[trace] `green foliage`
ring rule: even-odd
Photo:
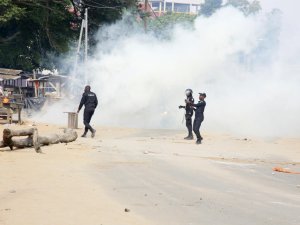
[[[262,8],[261,7],[260,2],[255,0],[256,1],[254,1],[251,3],[250,4],[247,12],[246,15],[255,14],[259,12],[259,10],[260,12]]]
[[[260,2],[256,0],[252,2],[250,2],[246,0],[228,0],[227,4],[224,6],[232,6],[238,9],[243,12],[246,16],[257,13],[261,10]]]
[[[204,4],[201,4],[201,8],[199,14],[207,17],[211,16],[212,14],[216,12],[216,10],[220,9],[222,6],[222,0],[206,0]]]
[[[19,8],[21,12],[18,19],[12,18],[5,21],[1,21],[0,26],[1,30],[0,39],[0,67],[17,68],[28,70],[38,67],[42,67],[41,62],[43,58],[47,57],[47,52],[53,52],[53,54],[58,54],[66,52],[68,49],[68,41],[75,37],[75,32],[70,29],[70,21],[72,21],[73,16],[68,12],[66,8],[70,3],[68,0],[55,1],[45,0],[26,0],[20,1],[14,0],[9,2],[8,8]],[[52,66],[50,61],[45,67]]]
[[[8,22],[9,21],[13,19],[17,20],[18,19],[23,15],[24,11],[23,9],[17,6],[12,4],[12,0],[0,0],[0,23]]]
[[[34,68],[43,68],[54,69],[59,62],[57,57],[69,51],[73,43],[78,39],[81,22],[80,15],[76,15],[68,11],[74,2],[71,0],[0,0],[0,67],[15,68],[17,69],[30,70]],[[135,2],[134,0],[125,1],[119,0],[88,0],[84,1],[89,5],[89,37],[104,23],[110,23],[121,17],[123,8],[127,7]],[[91,44],[95,43],[91,37]]]
[[[173,25],[180,24],[184,24],[189,23],[187,24],[192,24],[196,17],[196,15],[185,14],[179,13],[168,13],[164,15],[157,18],[148,19],[148,30],[156,32],[160,32],[159,33],[163,31],[171,28],[175,26]]]
[[[206,0],[204,4],[201,5],[201,8],[199,14],[208,17],[212,15],[214,13],[219,9],[223,7],[230,6],[232,6],[238,9],[244,13],[244,15],[248,16],[249,15],[258,13],[261,9],[260,1],[256,0],[250,2],[247,0],[228,0],[225,5],[222,5],[222,0]]]

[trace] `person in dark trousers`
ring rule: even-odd
[[[186,122],[186,126],[188,130],[188,136],[183,139],[189,140],[192,140],[193,138],[192,129],[192,125],[193,107],[190,105],[194,103],[194,99],[192,95],[193,93],[194,92],[190,89],[186,89],[185,93],[187,98],[186,97],[186,101],[185,99],[186,105],[184,106],[179,106],[180,109],[183,108],[186,110],[185,118]]]
[[[194,107],[195,112],[195,116],[193,126],[193,130],[197,138],[196,144],[201,144],[201,142],[203,139],[200,133],[201,122],[202,123],[204,119],[204,111],[206,104],[207,103],[203,100],[206,98],[206,94],[204,93],[199,93],[199,102],[196,104],[190,104]]]
[[[98,104],[98,102],[97,97],[95,93],[91,92],[91,87],[88,85],[87,85],[84,90],[78,109],[77,113],[79,113],[83,105],[85,106],[83,118],[83,122],[85,126],[85,128],[84,132],[81,137],[86,137],[88,130],[90,130],[92,134],[91,136],[94,137],[96,132],[96,130],[92,128],[90,124],[89,124],[96,108]]]

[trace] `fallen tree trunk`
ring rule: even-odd
[[[39,150],[38,139],[38,132],[36,128],[29,128],[31,129],[18,130],[4,129],[3,132],[3,147],[9,146],[12,151],[15,145],[14,141],[12,138],[15,136],[27,136],[29,137],[27,138],[32,140],[32,145],[30,146],[35,146],[34,147],[37,152]],[[29,146],[25,146],[28,147],[30,147]],[[21,138],[20,140],[22,140]]]
[[[3,134],[3,141],[0,142],[0,148],[6,147],[8,146],[12,151],[14,147],[18,148],[35,147],[33,148],[37,151],[35,152],[41,152],[40,146],[47,145],[61,143],[66,143],[74,141],[77,139],[77,132],[71,129],[65,129],[63,134],[52,134],[44,136],[39,136],[38,134],[38,130],[35,128],[29,128],[31,129],[21,130],[16,130],[4,129]],[[13,139],[14,136],[28,136],[27,138],[21,139]]]

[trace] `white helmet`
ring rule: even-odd
[[[190,89],[186,89],[185,92],[185,93],[187,97],[192,95],[193,93],[194,92]]]

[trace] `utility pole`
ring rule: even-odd
[[[78,61],[79,59],[81,46],[82,42],[83,32],[85,33],[84,36],[84,60],[85,64],[87,64],[88,58],[88,9],[89,8],[85,7],[84,12],[84,17],[82,20],[80,31],[79,39],[77,49],[75,61],[74,66],[74,71],[73,76],[75,77],[77,71]],[[87,74],[85,74],[85,79],[87,78]],[[84,81],[87,82],[87,80]]]
[[[144,5],[145,3],[144,9],[145,13],[144,14],[144,27],[146,33],[147,31],[147,21],[148,11],[147,13],[148,7],[148,0],[145,0],[145,1]]]
[[[85,24],[85,63],[87,63],[88,51],[88,8],[85,8],[85,20],[84,18]]]
[[[74,68],[74,74],[76,74],[77,69],[78,59],[80,54],[80,50],[82,39],[84,25],[85,23],[83,19],[82,21],[80,31],[79,39],[77,48],[75,61]]]

